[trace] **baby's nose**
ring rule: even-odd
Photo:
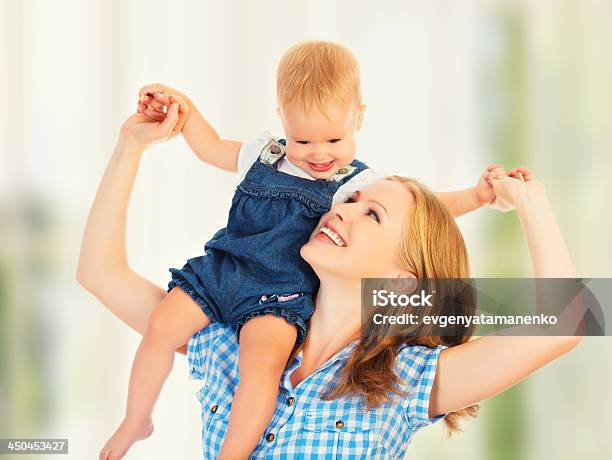
[[[323,150],[319,149],[314,149],[311,153],[311,157],[312,161],[319,162],[325,161],[326,160],[328,156]]]

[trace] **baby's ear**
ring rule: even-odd
[[[357,130],[360,130],[362,126],[363,122],[363,120],[366,108],[366,105],[362,104],[359,108],[359,110],[357,118]]]

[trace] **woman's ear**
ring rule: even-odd
[[[392,278],[387,278],[383,284],[383,289],[397,293],[406,294],[410,294],[414,292],[417,288],[419,284],[419,280],[417,279],[416,275],[411,272],[399,269]]]
[[[397,269],[397,273],[395,274],[395,278],[400,279],[411,279],[416,280],[417,278],[416,274],[413,273],[409,271],[401,269]]]
[[[359,111],[357,117],[357,130],[360,130],[362,126],[363,122],[364,114],[365,114],[366,106],[367,105],[363,104],[359,107]]]

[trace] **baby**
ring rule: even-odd
[[[330,42],[304,42],[289,49],[279,63],[277,74],[278,113],[282,121],[286,137],[278,139],[265,132],[249,143],[221,139],[188,98],[177,90],[157,83],[141,88],[138,110],[157,122],[164,119],[166,107],[178,102],[188,114],[182,133],[195,154],[205,162],[240,175],[226,225],[206,243],[204,254],[189,259],[181,269],[170,269],[172,275],[166,298],[154,310],[135,359],[130,378],[126,416],[123,422],[101,451],[100,459],[122,458],[133,443],[151,434],[153,406],[171,369],[175,349],[188,341],[192,334],[214,321],[235,327],[239,344],[239,382],[232,403],[229,424],[219,458],[246,459],[260,440],[274,412],[280,378],[290,356],[306,339],[308,321],[312,314],[319,279],[300,255],[300,248],[307,242],[322,216],[336,203],[355,200],[355,192],[386,176],[355,159],[356,134],[362,125],[365,107],[362,103],[358,62],[345,47]],[[456,216],[493,201],[496,196],[482,176],[475,188],[439,195]],[[317,229],[316,239],[341,251],[347,246],[346,236],[325,225]],[[363,212],[372,219],[372,225],[380,225],[384,210],[376,202],[362,202]],[[485,174],[496,166],[490,165]]]

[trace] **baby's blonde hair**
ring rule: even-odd
[[[328,106],[335,105],[344,108],[354,103],[357,108],[361,105],[361,90],[359,66],[356,57],[345,47],[335,43],[324,41],[306,41],[293,46],[282,56],[277,69],[277,93],[278,103],[282,107],[290,103],[297,103],[307,114],[314,108],[324,115],[329,118]]]

